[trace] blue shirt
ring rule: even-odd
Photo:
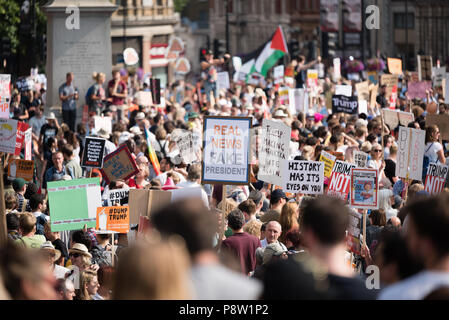
[[[73,83],[69,85],[65,83],[60,86],[59,91],[59,95],[68,96],[73,94],[76,92],[78,92],[78,88],[73,86]],[[62,101],[62,110],[66,111],[71,110],[76,110],[76,101],[74,97],[72,95],[72,97],[66,100]]]

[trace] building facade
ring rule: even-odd
[[[119,9],[112,15],[111,21],[112,61],[114,67],[124,67],[123,52],[125,48],[131,47],[135,49],[139,55],[139,62],[137,66],[143,68],[145,73],[151,72],[153,77],[161,78],[161,83],[165,84],[172,81],[172,67],[165,58],[170,38],[174,33],[175,27],[180,22],[180,18],[179,14],[175,12],[174,7],[173,0],[114,0]]]

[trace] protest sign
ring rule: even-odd
[[[409,99],[422,99],[426,98],[426,90],[427,90],[431,89],[432,85],[432,81],[420,81],[418,82],[412,82],[408,84],[408,88],[407,95]]]
[[[370,97],[369,82],[367,81],[363,81],[365,82],[356,83],[355,86],[357,93],[358,100],[364,100],[368,101]]]
[[[225,72],[218,72],[217,75],[217,90],[219,91],[223,89],[229,89],[230,87],[229,74],[226,70]]]
[[[199,199],[201,202],[202,196],[202,187],[198,186],[199,187],[190,187],[175,189],[169,191],[171,194],[171,202],[174,202],[179,201],[183,199]],[[208,206],[208,203],[205,203],[206,206]]]
[[[15,153],[16,147],[17,138],[16,134],[18,127],[18,121],[11,119],[0,119],[0,152],[3,152],[13,154]]]
[[[305,108],[309,105],[305,103],[307,95],[306,94],[305,89],[298,88],[300,89],[289,89],[288,94],[289,92],[289,110],[291,114],[296,114],[302,112],[306,114],[308,110]]]
[[[417,62],[418,62],[417,66],[419,81],[429,80],[430,82],[432,79],[432,57],[430,56],[417,55]]]
[[[445,184],[448,171],[448,166],[435,163],[429,163],[429,165],[425,181],[425,188],[424,190],[431,194],[437,194],[441,193],[443,189]]]
[[[150,91],[138,91],[136,94],[137,103],[138,105],[147,106],[151,106],[152,104],[152,96]]]
[[[352,208],[367,209],[378,209],[378,171],[375,169],[353,168],[351,172],[351,182],[350,201],[350,205]]]
[[[414,114],[410,112],[396,111],[398,116],[400,126],[401,125],[407,127],[409,123],[413,122],[414,120]]]
[[[341,95],[333,95],[332,98],[332,113],[337,113],[341,112],[351,114],[357,114],[358,112],[358,104],[357,97],[349,97]]]
[[[130,225],[129,220],[129,206],[109,206],[107,207],[98,207],[96,214],[96,230],[103,231],[113,231],[119,233],[128,233]]]
[[[144,189],[129,189],[129,200],[130,224],[139,224],[139,217],[143,216],[145,217],[149,217],[151,213],[156,211],[166,205],[170,204],[172,194],[168,191],[152,190]]]
[[[9,161],[8,168],[8,177],[11,181],[12,180],[16,178],[22,178],[28,182],[32,182],[33,180],[34,166],[34,161],[30,160],[12,159]]]
[[[122,189],[117,189],[109,190],[103,194],[102,201],[103,199],[103,206],[114,206],[119,205],[123,206],[124,205],[128,205],[129,201],[129,188],[120,188]]]
[[[378,73],[375,71],[368,71],[367,74],[368,79],[372,84],[377,85],[378,85]]]
[[[354,151],[354,162],[356,167],[361,168],[365,168],[367,165],[368,158],[368,154],[362,151],[356,151],[358,150]]]
[[[102,129],[106,131],[107,133],[111,134],[112,132],[112,117],[94,116],[94,124],[96,132],[97,132]]]
[[[324,163],[324,175],[327,179],[328,178],[331,176],[332,170],[333,167],[337,157],[325,151],[321,151],[320,157],[319,160],[320,161]]]
[[[441,137],[444,140],[449,140],[449,115],[447,114],[427,114],[426,117],[426,126],[435,125],[439,128]]]
[[[386,97],[387,101],[389,101],[394,87],[396,86],[397,89],[398,79],[398,75],[388,74],[383,74],[381,77],[381,85],[386,85]]]
[[[285,105],[289,105],[289,88],[285,86],[286,87],[280,87],[278,90],[279,99],[281,104]]]
[[[171,140],[175,142],[179,150],[179,153],[182,159],[182,163],[188,164],[201,160],[197,158],[197,154],[200,150],[200,136],[193,132],[179,129],[175,129],[171,135]]]
[[[312,87],[316,87],[318,84],[318,70],[312,69],[308,69],[307,72],[307,85],[309,88]]]
[[[282,166],[282,162],[289,160],[289,147],[291,135],[291,128],[281,122],[264,119],[261,134],[261,140],[259,146],[259,164],[258,179],[279,186],[282,184],[282,176],[281,172]]]
[[[134,175],[139,172],[135,161],[132,157],[126,145],[122,145],[113,152],[107,155],[104,159],[103,163],[102,174],[105,179],[107,183],[117,180],[126,180]]]
[[[352,86],[350,85],[336,85],[336,88],[335,95],[341,95],[349,97],[353,96],[352,95]]]
[[[398,75],[402,74],[402,61],[401,59],[393,58],[387,58],[388,69],[391,74],[398,74]]]
[[[348,234],[346,240],[347,247],[348,247],[350,251],[358,255],[362,254],[361,253],[360,232],[360,227],[362,216],[361,214],[353,210],[350,210],[348,230]]]
[[[252,118],[248,117],[210,117],[204,117],[203,132],[204,141],[203,158],[202,183],[229,184],[235,185],[238,184],[247,184],[249,181],[249,159],[250,131],[252,122]]]
[[[438,87],[442,86],[443,82],[443,80],[446,76],[446,67],[442,67],[438,68],[439,67],[434,67],[433,69],[432,67],[433,78],[432,83],[434,87]]]
[[[9,108],[11,100],[10,85],[11,79],[11,75],[7,74],[0,74],[0,118],[10,118],[10,110]]]
[[[409,123],[414,121],[414,117],[413,113],[405,112],[397,110],[392,110],[384,108],[382,111],[385,124],[389,126],[390,130],[393,130],[399,125],[407,127]]]
[[[15,156],[19,156],[23,147],[25,138],[25,132],[28,130],[29,126],[27,123],[20,121],[17,124],[16,141],[16,145],[14,153]]]
[[[323,194],[324,172],[324,163],[319,161],[294,161],[292,160],[283,162],[284,167],[283,170],[283,181],[282,187],[285,192],[309,194]]]
[[[24,143],[25,151],[24,149],[24,154],[25,160],[32,160],[32,128],[28,128],[25,132]]]
[[[103,164],[104,151],[106,140],[101,138],[86,137],[85,143],[85,147],[83,151],[81,166],[84,167],[98,168],[102,168]]]
[[[97,208],[101,206],[101,195],[100,182],[99,178],[91,178],[87,179],[82,179],[63,181],[48,182],[47,186],[49,202],[49,206],[51,214],[51,232],[70,230],[76,230],[83,229],[84,225],[87,225],[87,228],[94,228],[96,225],[96,216]]]
[[[400,126],[399,128],[398,141],[398,149],[396,167],[396,176],[404,178],[422,181],[422,171],[424,151],[425,141],[425,131],[423,130],[408,128]]]
[[[341,62],[340,58],[334,58],[333,61],[333,71],[334,81],[338,81],[341,77]]]
[[[273,74],[274,80],[274,84],[279,84],[283,82],[284,80],[284,65],[280,65],[275,67],[274,68]]]
[[[350,177],[351,169],[355,167],[355,165],[350,163],[337,160],[333,166],[332,173],[330,178],[329,187],[327,193],[327,195],[335,197],[345,201],[347,199],[350,189],[350,182],[351,178]]]
[[[358,113],[361,114],[363,113],[367,115],[368,113],[368,104],[366,100],[359,100],[358,103]]]

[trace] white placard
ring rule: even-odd
[[[309,194],[323,194],[324,172],[324,163],[319,161],[291,161],[284,161],[283,178],[283,183],[282,187],[285,192]]]
[[[334,58],[333,61],[334,71],[333,76],[334,74],[334,81],[338,81],[341,77],[341,63],[340,58]]]
[[[396,176],[403,178],[407,178],[422,181],[422,172],[425,141],[425,131],[417,129],[402,127],[399,128],[398,141],[398,152],[396,166]]]
[[[111,117],[95,116],[94,117],[94,123],[96,132],[97,132],[102,129],[104,129],[107,133],[111,134],[112,132],[112,119]]]
[[[223,89],[228,89],[230,88],[229,73],[227,72],[220,72],[218,73],[217,74],[217,90],[219,91]]]
[[[288,90],[289,98],[289,110],[291,114],[296,114],[300,112],[307,113],[308,101],[306,101],[306,94],[305,89],[290,89]]]
[[[275,67],[274,68],[273,72],[274,82],[276,84],[278,84],[283,82],[284,74],[284,65],[280,65]]]
[[[352,86],[348,85],[336,85],[336,90],[335,95],[343,95],[349,97],[353,96],[352,95]]]
[[[356,166],[357,167],[361,168],[365,168],[367,165],[368,158],[368,154],[362,151],[354,151],[354,162]]]
[[[363,113],[367,115],[368,115],[367,101],[365,100],[359,100],[358,102],[359,114]]]

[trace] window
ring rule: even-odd
[[[276,0],[275,5],[275,13],[277,14],[281,14],[282,9],[282,5],[281,0]]]
[[[407,29],[414,29],[414,20],[415,18],[414,13],[408,13],[408,19],[406,19],[406,17],[405,13],[394,13],[394,25],[395,29],[405,29],[406,27],[406,20],[408,20],[407,22],[408,24]]]

